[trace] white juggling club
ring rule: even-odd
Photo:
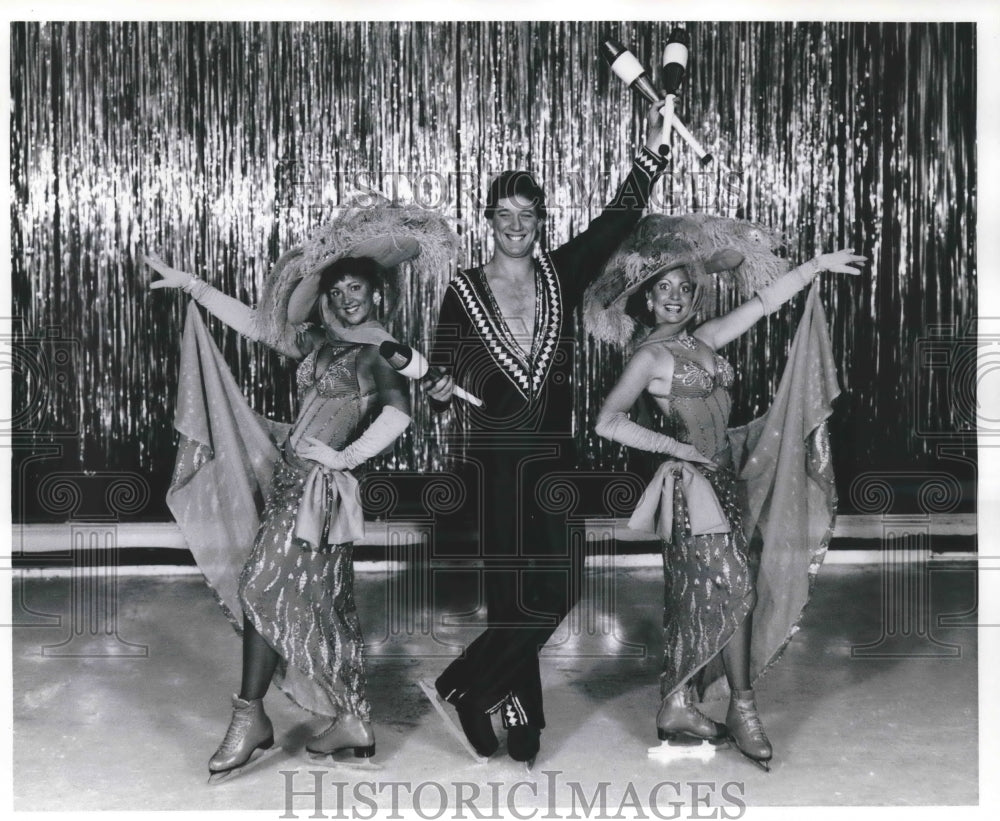
[[[382,357],[397,371],[408,378],[418,380],[429,374],[435,379],[444,374],[439,368],[431,365],[423,354],[411,347],[390,341],[381,342],[379,350]],[[482,407],[483,401],[455,385],[453,394],[478,407]]]
[[[661,98],[652,83],[647,72],[635,56],[619,42],[610,38],[603,41],[601,51],[614,73],[635,91],[652,103],[658,103]],[[665,125],[669,123],[696,154],[701,165],[705,166],[713,161],[712,155],[707,152],[673,112],[672,98],[664,107]],[[678,85],[683,78],[686,67],[687,45],[677,40],[670,52],[671,64],[671,83],[679,73]],[[671,35],[672,39],[679,30],[686,37],[686,30],[678,28]],[[679,61],[683,53],[683,66]],[[666,69],[667,51],[664,56]]]

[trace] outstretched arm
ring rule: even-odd
[[[238,300],[225,294],[192,274],[168,266],[157,255],[143,255],[143,261],[162,277],[149,285],[151,289],[177,288],[185,291],[207,310],[227,325],[242,335],[254,341],[263,341],[257,327],[255,311],[251,308]],[[303,355],[294,341],[294,332],[291,328],[284,341],[273,347],[284,355],[297,359]]]
[[[858,275],[860,271],[854,267],[866,262],[866,257],[855,255],[852,249],[845,249],[833,253],[820,255],[783,275],[757,293],[756,297],[724,315],[707,321],[692,334],[716,350],[744,333],[763,317],[776,311],[797,293],[809,285],[821,271]]]
[[[653,385],[665,382],[669,385],[673,372],[673,357],[665,352],[658,356],[649,349],[640,348],[628,363],[622,375],[610,392],[599,414],[595,432],[600,436],[636,449],[673,456],[680,459],[712,465],[712,461],[703,455],[692,446],[644,427],[630,420],[627,414],[644,390]]]

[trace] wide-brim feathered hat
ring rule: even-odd
[[[258,329],[264,340],[279,341],[286,330],[289,298],[303,277],[320,270],[343,258],[368,257],[382,268],[381,289],[383,293],[381,322],[388,324],[397,312],[408,274],[418,280],[449,275],[457,260],[458,238],[454,228],[455,222],[437,213],[412,204],[399,204],[386,200],[370,206],[348,207],[334,219],[313,231],[303,243],[282,255],[267,276],[256,314]]]
[[[684,267],[695,282],[701,304],[706,303],[705,296],[714,286],[714,274],[725,274],[725,279],[737,285],[746,297],[788,270],[788,261],[774,253],[782,244],[780,236],[761,225],[745,221],[702,214],[671,216],[653,213],[641,219],[634,230],[612,255],[599,276],[584,292],[584,327],[595,339],[621,347],[633,341],[642,331],[635,319],[644,305],[641,295],[644,287],[670,270]]]

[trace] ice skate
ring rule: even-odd
[[[727,745],[727,728],[705,716],[691,703],[689,693],[685,687],[663,699],[656,719],[658,739],[662,742],[659,746],[648,748],[648,757],[667,762],[685,760],[709,761],[720,745]]]
[[[375,753],[375,740],[370,722],[364,721],[357,716],[346,714],[336,719],[325,731],[309,740],[306,746],[307,753],[316,761],[351,750],[355,759],[370,759]]]
[[[663,699],[656,719],[658,739],[680,746],[690,746],[706,742],[717,745],[727,739],[727,728],[704,715],[691,703],[689,694],[685,687]]]
[[[507,741],[507,751],[510,758],[524,763],[527,771],[532,769],[540,747],[540,737],[541,731],[537,728],[530,725],[515,725],[508,728]]]
[[[771,745],[765,733],[758,714],[752,690],[733,690],[726,719],[726,724],[731,740],[740,753],[765,771],[770,771],[770,760],[773,753]]]
[[[275,752],[272,724],[264,711],[262,699],[244,700],[233,694],[233,715],[225,736],[220,746],[209,761],[209,784],[216,785],[244,771],[249,764],[258,763]]]
[[[434,686],[423,680],[419,680],[418,684],[423,692],[442,719],[447,729],[460,743],[465,750],[479,763],[485,763],[489,757],[481,753],[474,747],[468,738],[465,729],[453,719],[452,715],[445,702],[441,699]],[[461,717],[456,710],[456,715],[461,721]],[[489,721],[488,715],[484,714]]]

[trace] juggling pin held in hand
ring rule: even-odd
[[[707,151],[691,133],[680,119],[674,116],[673,121],[673,128],[689,146],[694,152],[698,158],[699,164],[703,167],[710,164],[714,161],[713,155]]]
[[[614,73],[631,88],[651,103],[658,103],[661,99],[654,87],[648,73],[632,52],[619,42],[608,37],[601,45],[601,51]],[[664,120],[664,129],[669,129],[669,121]],[[665,146],[661,145],[660,153],[665,155]]]
[[[664,50],[661,77],[666,97],[666,101],[662,109],[662,116],[667,127],[672,127],[675,117],[675,104],[677,92],[686,74],[689,38],[686,30],[681,27],[675,27],[672,31]],[[661,148],[661,154],[666,152]]]
[[[636,92],[652,103],[658,103],[662,98],[657,92],[643,66],[634,55],[619,42],[610,38],[603,41],[601,51],[614,73]],[[670,121],[664,127],[671,126],[698,156],[701,165],[705,166],[713,161],[713,157],[703,147],[672,111],[672,103],[665,113],[670,115]],[[672,83],[677,73],[683,78],[683,68],[679,63],[681,53],[676,42],[670,53]],[[672,39],[678,31],[688,34],[682,29],[676,29],[671,35]],[[686,65],[686,45],[684,45],[684,60]],[[667,60],[666,50],[663,59]]]
[[[408,378],[418,380],[429,374],[436,376],[441,374],[440,369],[430,365],[427,359],[419,351],[396,342],[385,341],[380,346],[379,350],[382,357],[397,371]],[[453,394],[478,407],[483,405],[482,400],[455,385]]]
[[[648,73],[632,52],[619,42],[611,38],[604,40],[601,47],[602,54],[608,62],[613,72],[628,85],[652,103],[656,103],[661,99],[654,87]]]
[[[674,110],[676,97],[672,94],[667,95],[664,103],[660,111],[663,123],[663,135],[664,143],[660,144],[659,153],[665,157],[669,155],[669,139],[670,129],[675,118]]]
[[[688,56],[689,35],[685,28],[677,26],[673,29],[664,50],[661,74],[665,94],[669,96],[676,95],[686,73]]]
[[[670,107],[670,121],[673,128],[697,155],[701,166],[705,166],[713,162],[713,156],[705,150],[680,119],[673,112],[673,100],[686,75],[689,50],[690,36],[684,27],[676,26],[671,32],[664,50],[661,72],[661,77]]]

